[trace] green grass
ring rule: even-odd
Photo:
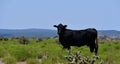
[[[39,63],[49,64],[52,63],[50,64],[59,63],[65,63],[69,61],[64,57],[67,56],[68,56],[68,54],[67,50],[62,50],[62,46],[60,44],[56,43],[55,44],[55,39],[44,39],[40,42],[38,42],[36,43],[35,39],[30,39],[30,44],[19,44],[17,40],[1,41],[0,42],[0,57],[6,60],[4,61],[7,62],[11,62],[26,61],[28,62],[28,64],[33,62],[33,63],[38,64],[34,62],[38,62],[36,59],[41,60]],[[120,42],[119,40],[116,44],[115,42],[117,41],[104,41],[104,43],[99,43],[99,48],[98,53],[99,59],[95,62],[97,63],[101,62],[103,60],[105,64],[107,63],[120,64],[119,59],[120,61]],[[86,46],[78,47],[74,47],[73,45],[72,49],[72,53],[74,53],[78,51],[80,51],[82,56],[85,57],[89,57],[91,58],[94,54],[95,53],[90,53],[89,49],[90,48]],[[9,59],[11,60],[8,60]]]
[[[0,46],[0,57],[2,57],[6,56],[6,49],[5,51],[4,47]]]
[[[16,59],[13,57],[4,57],[3,60],[4,63],[7,64],[16,64]]]
[[[26,60],[26,64],[40,64],[40,62],[36,59],[34,59],[30,58]]]

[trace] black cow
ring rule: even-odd
[[[56,27],[58,31],[59,39],[60,43],[62,44],[63,48],[68,48],[66,49],[70,50],[70,46],[78,46],[79,47],[85,45],[89,46],[91,52],[95,52],[96,56],[97,55],[98,49],[97,34],[97,30],[93,28],[89,28],[84,30],[74,30],[66,29],[67,25],[64,25],[60,24],[58,25],[54,25],[54,27]]]

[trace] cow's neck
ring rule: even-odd
[[[63,35],[65,34],[59,34],[59,40],[60,42],[63,41],[64,36]]]
[[[59,35],[60,40],[63,36],[63,34],[59,34]]]
[[[64,38],[65,30],[67,29],[63,30],[61,31],[63,32],[59,33],[59,41],[65,41],[63,40]]]

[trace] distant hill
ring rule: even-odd
[[[120,31],[114,30],[98,30],[98,34],[101,35],[103,35],[111,37],[113,36],[120,37]]]
[[[19,37],[23,36],[31,38],[32,37],[45,38],[49,37],[53,37],[57,35],[57,31],[56,30],[46,29],[0,29],[0,36],[7,37]],[[118,36],[116,37],[120,36],[120,31],[114,30],[98,30],[98,34],[101,35],[105,35],[110,37],[113,36]]]
[[[43,29],[0,29],[0,36],[7,37],[19,37],[23,36],[31,38],[31,37],[35,37],[42,38],[52,37],[56,35],[56,31],[55,30]]]

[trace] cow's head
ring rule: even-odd
[[[60,34],[64,33],[65,28],[66,30],[67,25],[64,25],[60,24],[58,25],[54,25],[54,27],[56,27],[58,31],[58,34]]]

